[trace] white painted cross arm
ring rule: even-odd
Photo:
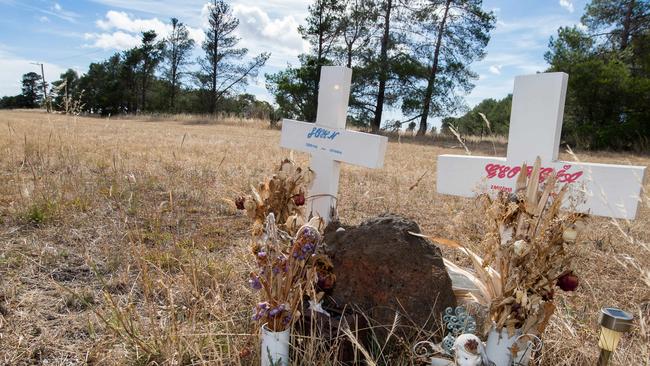
[[[286,148],[311,153],[311,168],[316,174],[315,180],[309,194],[308,204],[312,214],[321,216],[327,223],[331,221],[332,208],[336,206],[340,169],[340,161],[370,168],[382,168],[387,144],[387,137],[353,131],[345,129],[352,71],[348,68],[342,67],[322,67],[319,88],[317,118],[316,123],[309,123],[286,119],[283,120],[280,145]]]
[[[285,119],[282,127],[281,146],[290,149],[309,153],[313,156],[320,156],[335,161],[343,162],[374,169],[383,167],[384,153],[386,149],[386,137],[342,129],[320,127],[315,124]]]
[[[578,211],[608,217],[634,219],[637,212],[645,171],[644,166],[611,165],[605,164],[557,161],[568,75],[564,73],[545,73],[516,77],[514,89],[508,141],[507,158],[453,155],[442,155],[438,156],[437,177],[437,189],[439,193],[469,197],[475,195],[477,191],[494,191],[499,190],[512,191],[522,163],[533,164],[538,155],[542,160],[542,173],[545,177],[555,171],[560,183],[569,183],[575,193],[583,196],[584,202],[574,208]]]

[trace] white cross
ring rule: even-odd
[[[310,190],[307,203],[312,213],[321,217],[328,223],[332,220],[332,209],[336,206],[340,169],[340,161],[370,168],[382,168],[387,144],[387,137],[353,131],[345,130],[352,71],[345,67],[332,66],[321,68],[321,75],[319,87],[317,116],[316,123],[309,123],[286,119],[282,121],[281,146],[286,148],[311,153],[311,168],[316,174],[314,183]]]
[[[512,191],[515,185],[516,177],[522,163],[533,164],[538,155],[542,161],[542,174],[548,174],[552,171],[556,172],[560,183],[568,182],[575,192],[584,188],[583,195],[584,201],[575,208],[579,212],[587,212],[594,215],[631,219],[635,218],[644,177],[645,167],[557,161],[568,77],[566,73],[545,73],[515,77],[507,152],[507,158],[451,155],[442,155],[438,156],[437,189],[439,193],[469,197],[475,195],[475,189],[482,183],[487,183],[487,189]]]

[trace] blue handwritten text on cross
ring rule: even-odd
[[[333,140],[341,133],[339,132],[332,131],[322,128],[318,127],[314,127],[307,135],[307,138],[317,138]]]

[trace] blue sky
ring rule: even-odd
[[[60,0],[0,0],[0,96],[19,94],[21,74],[31,71],[41,71],[29,62],[44,62],[47,80],[52,80],[66,69],[72,68],[83,74],[90,62],[103,60],[113,53],[137,45],[140,30],[155,29],[160,35],[168,31],[168,18],[175,16],[190,27],[192,37],[201,42],[205,25],[206,0],[100,0],[82,1]],[[543,58],[550,36],[555,35],[558,27],[578,24],[587,0],[484,0],[484,8],[495,11],[498,23],[492,34],[485,58],[471,66],[480,76],[473,91],[466,99],[469,107],[488,97],[501,98],[512,91],[514,76],[542,71],[547,67]],[[307,46],[301,39],[296,28],[304,21],[310,1],[294,0],[232,0],[231,4],[235,14],[240,20],[239,34],[242,39],[240,45],[249,48],[249,56],[269,51],[273,54],[256,82],[251,84],[246,91],[272,102],[272,97],[265,91],[263,74],[277,71],[289,64],[297,65],[297,55],[305,51]]]

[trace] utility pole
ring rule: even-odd
[[[30,64],[36,65],[40,65],[41,69],[42,81],[42,87],[44,95],[44,103],[46,107],[47,112],[49,113],[50,111],[50,105],[48,101],[47,94],[47,90],[45,78],[44,73],[44,63],[40,63],[36,62],[38,63],[32,63]]]

